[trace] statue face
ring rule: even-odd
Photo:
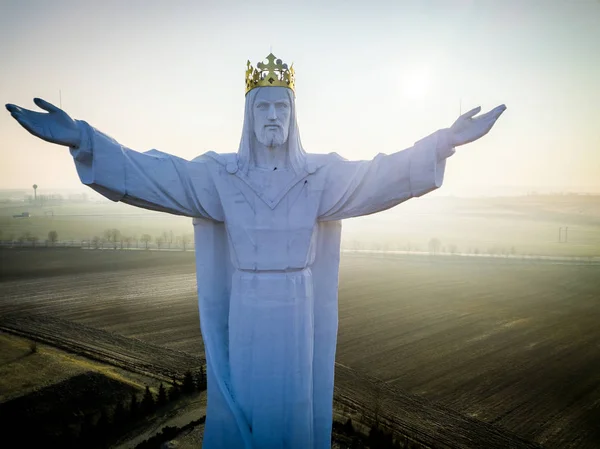
[[[283,144],[287,141],[289,130],[291,111],[290,95],[285,87],[267,87],[260,89],[256,96],[253,107],[253,112],[254,130],[256,138],[260,143],[268,147],[275,147]]]

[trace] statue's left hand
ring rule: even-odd
[[[452,126],[450,130],[452,146],[460,146],[474,141],[482,137],[489,132],[496,121],[506,109],[506,105],[500,105],[485,114],[475,117],[481,110],[480,106],[460,116]]]

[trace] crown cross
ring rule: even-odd
[[[261,62],[257,63],[256,69],[251,65],[250,61],[247,62],[246,77],[246,94],[251,90],[257,87],[261,87],[280,86],[290,88],[293,92],[295,88],[295,75],[293,66],[288,68],[287,64],[283,63],[281,59],[278,59],[271,53],[266,57],[267,63]]]

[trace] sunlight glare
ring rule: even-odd
[[[417,68],[408,71],[402,76],[400,85],[402,94],[405,97],[409,99],[417,99],[427,96],[430,90],[431,82],[431,75],[429,70],[424,68]]]

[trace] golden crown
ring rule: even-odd
[[[246,79],[246,94],[251,90],[257,87],[270,87],[278,86],[290,88],[295,93],[295,74],[293,64],[289,69],[287,64],[283,63],[281,59],[278,59],[271,53],[266,57],[267,63],[259,62],[256,69],[252,66],[250,61],[247,62]]]

